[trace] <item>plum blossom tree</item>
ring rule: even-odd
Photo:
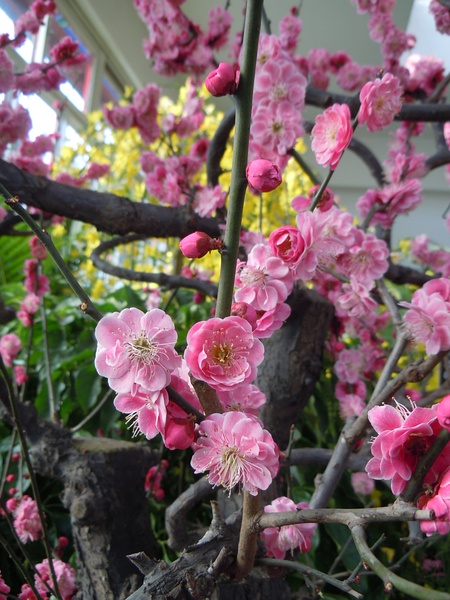
[[[132,92],[122,104],[105,107],[103,125],[137,151],[138,181],[132,199],[110,193],[108,175],[121,165],[93,162],[81,173],[52,173],[43,156],[54,148],[52,136],[26,139],[31,123],[27,110],[3,100],[0,130],[0,189],[8,207],[0,212],[1,235],[32,232],[15,290],[4,297],[15,309],[2,311],[1,360],[5,474],[1,480],[0,542],[12,560],[1,564],[0,597],[11,592],[21,599],[59,598],[199,599],[238,593],[291,598],[290,588],[280,576],[292,569],[300,597],[375,598],[393,589],[412,598],[450,599],[446,584],[405,561],[404,531],[414,545],[415,562],[438,559],[449,530],[449,383],[450,317],[449,251],[431,249],[426,234],[411,242],[411,253],[420,267],[402,264],[389,236],[397,217],[411,212],[423,202],[422,180],[433,168],[450,165],[448,85],[441,59],[412,55],[403,63],[400,58],[415,42],[394,24],[394,0],[353,0],[357,13],[369,14],[369,35],[381,45],[381,65],[359,65],[349,54],[317,48],[302,56],[297,49],[303,25],[297,8],[281,20],[278,33],[259,30],[265,18],[263,0],[247,0],[243,30],[230,52],[231,64],[217,61],[215,52],[230,43],[231,15],[221,7],[210,9],[207,31],[189,20],[175,0],[134,0],[150,35],[143,48],[157,73],[190,75],[179,110],[169,109],[154,82]],[[63,78],[60,67],[71,68],[84,59],[71,39],[65,39],[49,52],[52,60],[16,74],[8,53],[57,9],[53,1],[36,0],[16,24],[15,38],[0,37],[0,91],[34,93],[57,88]],[[74,222],[84,222],[117,237],[102,240],[91,256],[95,265],[118,279],[106,280],[101,294],[88,281],[89,268],[75,261],[56,234]],[[341,207],[331,181],[347,151],[355,151],[375,176],[377,188],[368,187],[357,203],[360,221]],[[212,96],[233,95],[234,107],[207,137],[204,83]],[[383,164],[356,138],[358,126],[373,132],[396,126]],[[437,153],[428,157],[415,151],[426,122],[436,123]],[[289,193],[285,220],[263,226],[263,207]],[[378,553],[373,523],[391,533],[394,561]],[[448,2],[433,0],[430,7],[439,31],[448,33]],[[144,241],[152,248],[120,267],[113,265],[114,257]],[[304,161],[300,138],[309,132],[318,170]],[[313,125],[301,113],[308,104],[320,109]],[[53,497],[60,497],[66,520],[51,512]],[[207,274],[182,257],[218,267]],[[381,580],[371,590],[360,565]],[[246,207],[259,205],[259,215],[244,222]],[[144,288],[117,283],[120,278],[153,286]],[[345,95],[328,91],[333,76]],[[196,511],[196,527],[188,531],[189,511]],[[26,546],[41,542],[35,558]],[[216,497],[206,514],[202,500]],[[345,557],[349,546],[355,551],[356,562]],[[294,172],[297,183],[293,191],[287,185]],[[94,179],[105,192],[88,189]],[[45,483],[56,480],[60,486],[49,491]],[[82,304],[74,305],[67,283]],[[175,258],[171,272],[165,254]],[[61,545],[63,532],[72,540]]]

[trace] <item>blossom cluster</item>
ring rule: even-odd
[[[374,479],[390,480],[392,492],[396,495],[401,494],[412,477],[421,457],[425,455],[443,428],[450,430],[450,396],[446,396],[437,404],[429,408],[412,405],[411,411],[398,402],[396,407],[390,405],[376,406],[369,411],[369,420],[377,434],[371,445],[372,457],[366,467],[368,475]],[[445,534],[450,532],[450,470],[449,466],[450,456],[450,441],[439,454],[424,478],[423,491],[418,500],[418,507],[435,511],[436,519],[432,521],[421,521],[421,530],[430,535],[435,532]]]

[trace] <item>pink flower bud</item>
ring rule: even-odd
[[[240,72],[231,65],[231,64],[220,62],[218,68],[210,72],[207,76],[205,81],[205,85],[207,89],[213,96],[218,97],[236,93],[237,85],[238,85]]]
[[[248,182],[252,188],[253,188],[258,192],[268,192],[277,188],[282,183],[282,178],[280,168],[276,165],[265,159],[255,159],[247,165],[246,174]]]
[[[436,405],[436,409],[439,423],[444,429],[450,430],[450,394],[444,397],[443,397],[441,401]]]
[[[196,231],[180,240],[180,249],[183,255],[188,258],[200,258],[206,255],[209,251],[221,248],[223,244],[222,240],[212,238],[204,232]]]

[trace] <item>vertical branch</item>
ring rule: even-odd
[[[216,312],[216,317],[223,318],[230,314],[233,294],[236,265],[238,255],[239,241],[247,181],[245,172],[247,166],[253,91],[263,0],[248,0],[247,5],[239,83],[235,96],[236,106],[236,115],[232,167],[232,172],[226,229],[224,239],[224,248],[221,255],[221,267]]]

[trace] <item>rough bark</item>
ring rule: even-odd
[[[77,557],[77,583],[79,590],[76,597],[90,600],[121,599],[139,586],[142,580],[126,555],[142,549],[152,557],[158,557],[158,547],[151,528],[144,488],[145,474],[149,467],[157,462],[157,457],[146,445],[125,442],[103,438],[72,438],[69,431],[39,418],[31,405],[21,405],[22,424],[27,436],[35,470],[39,475],[61,481],[64,486],[62,501],[70,514],[73,536]]]
[[[258,369],[257,384],[266,395],[266,401],[262,410],[262,418],[266,428],[270,431],[281,449],[287,448],[290,426],[297,422],[314,388],[321,371],[324,342],[330,327],[334,311],[331,303],[315,292],[306,288],[295,288],[289,299],[292,310],[291,315],[282,328],[274,333],[265,343],[265,359]]]
[[[103,193],[74,187],[32,175],[5,161],[0,158],[0,182],[13,196],[17,196],[21,202],[49,213],[92,224],[99,230],[112,234],[124,235],[131,232],[159,238],[182,237],[197,230],[202,230],[214,237],[220,237],[220,232],[217,220],[210,218],[201,218],[187,207],[174,208],[141,203],[109,193]]]

